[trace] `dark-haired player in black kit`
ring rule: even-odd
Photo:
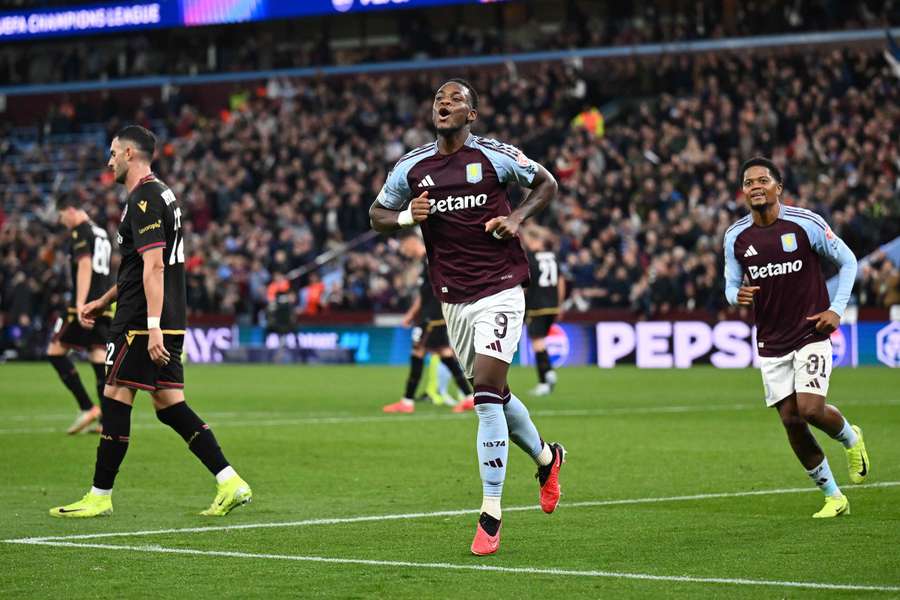
[[[551,393],[557,381],[557,375],[551,364],[545,340],[554,322],[561,318],[561,307],[565,297],[565,280],[560,275],[559,264],[546,235],[534,226],[525,232],[524,238],[528,256],[531,282],[526,291],[526,310],[525,315],[528,334],[534,350],[539,382],[530,394],[537,396],[544,396]]]
[[[74,195],[68,194],[59,198],[56,204],[60,221],[70,232],[69,252],[72,281],[72,295],[66,315],[59,318],[54,329],[54,334],[47,350],[48,360],[77,401],[80,411],[66,433],[74,434],[88,429],[100,416],[100,407],[92,402],[82,383],[75,366],[67,355],[70,349],[86,350],[95,373],[98,401],[102,399],[105,380],[105,346],[113,311],[107,310],[94,320],[93,326],[88,326],[78,315],[85,304],[100,297],[110,286],[110,260],[112,247],[106,230],[95,225],[80,206],[79,199]]]
[[[122,129],[112,141],[108,166],[114,171],[116,182],[124,184],[128,192],[117,239],[122,256],[117,283],[100,298],[85,305],[79,316],[88,324],[114,300],[118,302],[107,345],[107,382],[102,400],[103,426],[98,449],[92,489],[80,501],[51,509],[50,514],[56,517],[93,517],[112,514],[111,493],[115,477],[128,449],[132,406],[137,389],[151,393],[158,419],[181,435],[190,449],[216,477],[218,490],[212,505],[200,514],[223,517],[232,509],[251,500],[252,490],[227,462],[211,430],[184,401],[181,356],[186,323],[186,305],[182,214],[173,192],[150,171],[156,145],[155,135],[142,127],[129,126]]]
[[[440,304],[434,295],[425,261],[426,250],[424,244],[417,234],[406,236],[402,241],[400,250],[403,255],[423,262],[423,269],[419,281],[419,292],[412,306],[404,318],[404,325],[408,326],[415,322],[419,323],[413,329],[413,346],[410,359],[410,372],[406,382],[405,392],[400,401],[382,407],[385,413],[414,413],[414,395],[421,379],[426,351],[435,352],[454,377],[457,387],[467,397],[454,407],[455,411],[471,410],[475,407],[471,389],[451,347]]]

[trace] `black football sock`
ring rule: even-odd
[[[175,430],[187,443],[189,448],[214,476],[229,465],[215,437],[207,424],[183,401],[156,412],[158,419]]]
[[[449,369],[460,392],[467,396],[471,395],[472,391],[457,359],[451,356],[452,357],[442,357],[441,360],[448,369]]]
[[[404,398],[414,399],[415,392],[420,382],[423,370],[424,359],[415,355],[411,355],[410,360],[410,370],[406,385]]]
[[[132,407],[109,397],[104,396],[101,401],[102,421],[102,431],[97,451],[93,484],[97,488],[107,490],[112,489],[116,475],[128,449],[130,433],[130,422]]]
[[[98,400],[102,400],[104,394],[104,390],[106,382],[105,371],[105,363],[92,363],[92,365],[96,379],[96,385],[98,397]]]
[[[499,529],[501,521],[493,517],[486,512],[482,512],[479,519],[479,522],[483,530],[490,536],[495,536]]]
[[[74,396],[81,410],[90,410],[93,405],[80,379],[80,377],[72,361],[66,355],[60,356],[49,356],[48,360],[57,372],[61,380]]]
[[[551,366],[549,356],[546,350],[547,349],[536,352],[535,355],[536,363],[539,376],[539,380],[542,384],[547,382],[546,376],[547,372],[551,370]]]

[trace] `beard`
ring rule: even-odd
[[[765,212],[769,207],[771,205],[767,198],[765,198],[764,201],[757,203],[749,202],[750,209],[754,211],[761,212]]]
[[[125,183],[127,176],[128,171],[127,168],[118,173],[114,172],[115,178],[116,183],[123,184]]]

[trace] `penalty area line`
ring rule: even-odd
[[[707,584],[814,589],[819,590],[851,591],[900,592],[900,586],[884,585],[852,584],[800,581],[763,580],[740,578],[676,576],[594,570],[579,570],[527,567],[508,567],[478,564],[439,563],[347,558],[204,550],[185,548],[172,548],[154,545],[139,546],[35,540],[16,542],[21,544],[69,548],[110,550],[167,554],[265,560],[272,560],[398,568],[491,572],[507,574],[544,575],[571,577],[587,577],[658,582]]]
[[[298,521],[251,523],[229,525],[114,532],[19,538],[2,540],[7,543],[34,543],[52,541],[82,540],[121,537],[132,537],[187,533],[200,533],[222,531],[313,526],[443,517],[451,517],[478,513],[479,509],[459,509],[441,511],[307,519]],[[818,492],[818,488],[810,487],[742,491],[740,492],[724,492],[674,496],[582,501],[560,504],[560,509],[567,509],[647,504],[688,501]],[[900,486],[900,481],[887,481],[853,486],[853,490],[879,488],[887,488]],[[536,505],[503,507],[505,512],[535,511],[540,508]]]

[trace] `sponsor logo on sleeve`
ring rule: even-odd
[[[159,219],[155,222],[138,229],[138,234],[142,235],[149,231],[161,228],[161,219]]]
[[[147,201],[143,200],[144,201],[139,201],[137,204],[138,208],[143,212],[146,212],[147,205]]]
[[[517,164],[523,167],[527,167],[530,166],[531,162],[530,160],[523,152],[519,151],[516,160]]]

